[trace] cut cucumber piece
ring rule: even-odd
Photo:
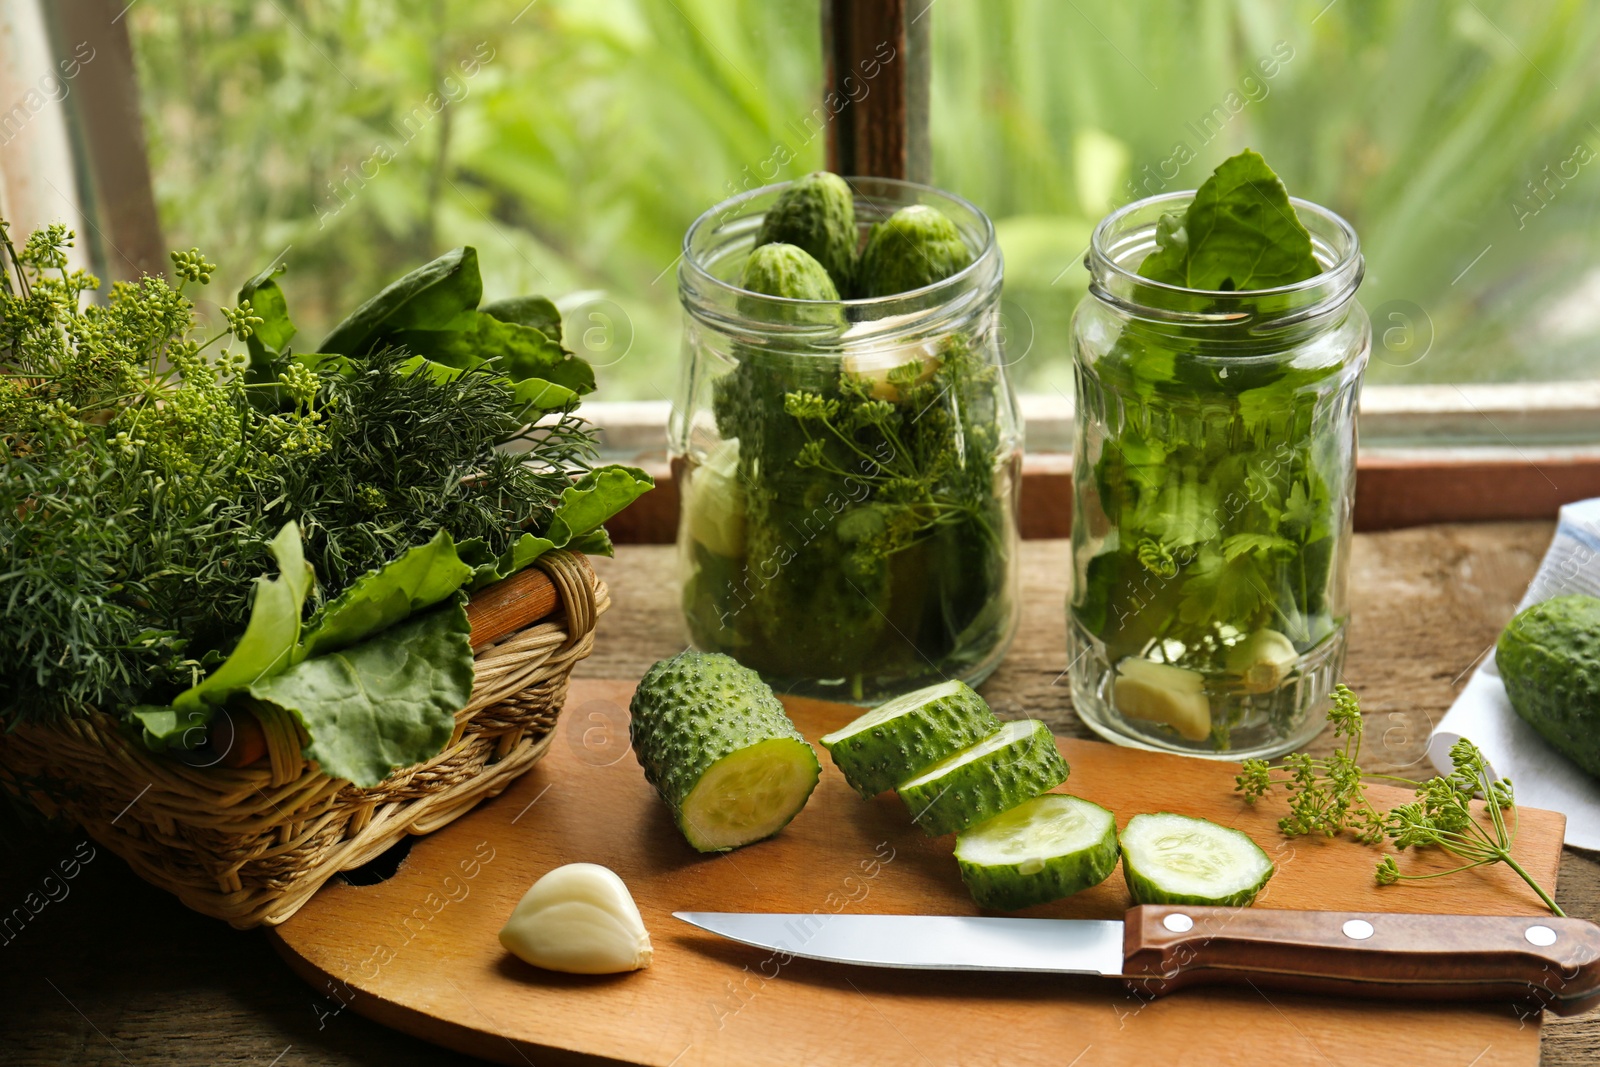
[[[1063,898],[1103,882],[1112,873],[1118,861],[1118,841],[1113,814],[1109,810],[1075,796],[1047,793],[961,832],[954,851],[964,882],[979,906],[999,910],[1014,910]]]
[[[725,851],[774,835],[802,809],[820,777],[820,765],[812,748],[794,727],[779,701],[758,674],[725,655],[687,652],[655,664],[642,679],[632,699],[630,734],[634,752],[647,778],[670,808],[688,843],[701,852]]]
[[[934,764],[994,734],[1002,726],[985,701],[962,681],[948,681],[894,698],[819,740],[852,787],[867,799],[927,770]]]
[[[1137,657],[1128,657],[1119,662],[1113,688],[1113,702],[1120,713],[1130,719],[1158,722],[1169,726],[1184,739],[1197,742],[1208,740],[1211,732],[1211,716],[1209,700],[1203,691],[1204,677],[1198,672]]]
[[[1036,719],[1008,722],[994,735],[937,763],[919,775],[899,785],[896,790],[912,813],[913,821],[931,837],[958,831],[993,817],[1064,782],[1070,771],[1047,726]]]
[[[1120,838],[1126,884],[1138,904],[1182,904],[1228,906],[1249,906],[1276,870],[1266,853],[1245,833],[1202,819],[1165,812],[1133,816],[1123,831]]]

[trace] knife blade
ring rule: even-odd
[[[716,935],[779,955],[871,967],[1094,975],[1119,978],[1137,992],[1158,996],[1194,983],[1247,983],[1279,989],[1350,996],[1525,1002],[1576,1015],[1600,1002],[1600,926],[1571,918],[1322,912],[1145,904],[1131,909],[1122,920],[1054,919],[953,916],[674,912],[678,919]]]

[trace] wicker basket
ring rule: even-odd
[[[173,892],[189,907],[242,929],[289,919],[331,876],[370,861],[406,835],[432,833],[503,790],[546,752],[574,664],[591,653],[596,619],[609,605],[608,591],[580,554],[553,551],[535,565],[552,579],[558,603],[557,611],[498,640],[474,646],[476,679],[470,702],[456,717],[455,735],[441,753],[425,763],[398,771],[372,789],[330,778],[302,758],[299,730],[286,716],[262,720],[269,758],[244,769],[197,768],[149,752],[108,714],[19,725],[0,737],[0,781],[47,813],[69,817],[151,883]]]

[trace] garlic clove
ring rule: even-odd
[[[536,881],[519,902],[499,935],[502,945],[523,961],[548,970],[582,974],[610,974],[640,969],[650,965],[653,950],[639,911],[621,877],[604,866],[588,863],[574,863],[555,868]]]
[[[1195,671],[1135,657],[1128,657],[1119,662],[1113,688],[1113,702],[1119,712],[1129,719],[1158,722],[1171,726],[1181,737],[1191,741],[1205,741],[1211,734],[1211,717],[1209,701],[1203,690],[1205,677]]]
[[[891,372],[908,364],[919,364],[919,369],[913,384],[921,384],[932,378],[942,364],[937,346],[931,342],[890,345],[846,351],[841,360],[843,374],[857,379],[864,385],[872,398],[897,403],[902,399],[900,386],[888,378]],[[845,341],[850,340],[850,331],[845,331]],[[882,324],[875,322],[865,325],[876,327]]]
[[[1255,631],[1229,649],[1225,663],[1227,670],[1242,677],[1244,691],[1251,693],[1270,692],[1280,687],[1299,659],[1299,654],[1289,637],[1273,629],[1264,628]]]

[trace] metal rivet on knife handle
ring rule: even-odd
[[[1165,916],[1162,920],[1162,924],[1167,930],[1177,933],[1183,933],[1191,930],[1194,924],[1193,919],[1185,913],[1173,913]]]
[[[1345,922],[1342,927],[1342,931],[1346,937],[1356,940],[1364,940],[1373,936],[1374,928],[1371,923],[1361,919],[1352,919]]]
[[[1545,925],[1534,925],[1527,928],[1524,934],[1525,938],[1530,944],[1540,947],[1547,947],[1553,945],[1557,939],[1557,935],[1555,931]]]

